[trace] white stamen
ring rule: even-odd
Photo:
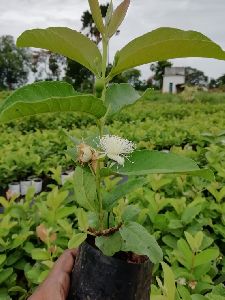
[[[135,144],[132,142],[126,139],[124,139],[120,137],[112,135],[104,135],[100,140],[100,146],[103,151],[103,154],[107,156],[111,159],[115,161],[120,165],[124,165],[124,156],[126,159],[126,154],[129,154],[133,152],[135,148]]]

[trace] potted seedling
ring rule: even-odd
[[[67,181],[73,177],[73,172],[71,171],[65,171],[67,172],[62,172],[61,177],[61,184],[64,185],[66,181]]]
[[[90,70],[95,75],[95,94],[81,94],[75,91],[72,86],[64,82],[39,82],[21,88],[8,97],[0,107],[0,121],[6,122],[26,116],[43,113],[72,111],[91,114],[96,120],[96,134],[80,140],[75,137],[71,138],[75,145],[67,151],[76,164],[73,180],[74,186],[74,196],[79,232],[72,237],[69,243],[69,247],[76,247],[81,245],[72,276],[69,299],[149,299],[152,265],[160,262],[163,258],[162,252],[154,236],[138,222],[136,208],[127,202],[126,195],[146,184],[147,180],[145,176],[149,174],[160,173],[188,174],[202,177],[209,180],[213,179],[212,171],[205,169],[200,170],[196,163],[190,159],[169,153],[145,150],[138,150],[135,144],[124,137],[112,135],[106,125],[107,117],[111,119],[122,109],[146,97],[150,90],[141,95],[129,84],[110,84],[113,77],[128,69],[144,64],[179,57],[209,57],[225,60],[225,52],[217,45],[201,33],[170,28],[159,28],[133,40],[116,53],[111,71],[106,74],[109,41],[117,31],[126,14],[130,1],[124,0],[114,11],[112,0],[109,6],[105,20],[102,18],[98,0],[89,0],[90,7],[96,26],[100,33],[102,42],[102,53],[98,48],[96,44],[80,33],[72,29],[61,27],[53,27],[45,29],[36,29],[25,31],[18,39],[16,44],[20,47],[35,47],[47,49],[75,60]],[[128,180],[118,184],[122,176],[128,176]]]
[[[20,183],[18,182],[11,182],[8,186],[8,192],[13,195],[18,195],[19,197],[20,193]]]
[[[26,195],[29,188],[29,186],[30,188],[32,184],[32,180],[30,179],[23,179],[25,180],[21,180],[20,183],[20,191],[22,196],[25,196]]]
[[[35,177],[33,178],[32,179],[32,186],[34,186],[35,190],[35,194],[37,194],[41,192],[42,190],[43,180],[41,178]]]

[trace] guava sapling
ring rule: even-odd
[[[45,29],[35,29],[26,31],[17,39],[17,47],[34,47],[46,49],[58,53],[78,62],[90,70],[95,75],[95,94],[81,94],[75,91],[72,86],[64,82],[39,82],[21,88],[8,97],[0,106],[0,121],[6,122],[23,117],[43,113],[73,111],[91,114],[96,120],[96,134],[82,139],[72,138],[75,146],[67,151],[76,164],[73,180],[76,211],[79,232],[70,239],[69,246],[76,247],[82,244],[75,265],[70,294],[71,299],[149,299],[149,292],[151,276],[151,263],[158,264],[163,258],[162,252],[154,236],[143,225],[138,223],[138,207],[129,203],[126,196],[147,183],[146,174],[186,174],[202,177],[209,180],[213,179],[212,171],[205,169],[200,170],[193,160],[170,153],[136,149],[135,143],[122,136],[115,136],[110,133],[110,128],[105,125],[108,118],[112,119],[122,109],[146,97],[152,90],[146,90],[141,96],[130,84],[109,84],[113,77],[128,69],[147,63],[182,57],[205,57],[225,60],[225,52],[216,44],[199,32],[191,31],[185,31],[174,28],[162,28],[156,29],[133,40],[116,53],[111,71],[107,74],[107,62],[109,40],[116,33],[126,14],[130,1],[125,0],[114,10],[111,0],[105,20],[103,20],[98,0],[89,0],[90,9],[97,28],[101,35],[102,45],[101,53],[96,44],[77,31],[63,27],[52,27]],[[126,175],[127,181],[121,180]]]

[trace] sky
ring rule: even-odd
[[[131,4],[125,21],[120,28],[120,34],[112,39],[110,43],[110,60],[111,62],[116,51],[120,49],[132,39],[159,27],[174,27],[186,30],[195,30],[203,33],[221,46],[225,51],[225,0],[131,0]],[[88,9],[88,0],[0,0],[0,35],[10,34],[16,38],[25,30],[33,28],[45,28],[51,26],[66,26],[77,30],[81,30],[81,23],[80,19],[83,12]],[[225,62],[212,59],[191,58],[171,60],[175,66],[190,66],[204,71],[206,75],[212,78],[216,78],[225,73]],[[142,77],[146,80],[150,75],[149,64],[141,67]],[[122,1],[114,0],[113,3],[115,7]],[[100,0],[101,5],[108,1]]]

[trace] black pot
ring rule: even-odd
[[[79,248],[79,253],[76,259],[73,271],[71,277],[71,284],[69,294],[67,300],[150,300],[150,288],[153,264],[148,260],[141,264],[127,263],[126,261],[113,257],[104,256],[101,251],[92,246],[85,241]]]

